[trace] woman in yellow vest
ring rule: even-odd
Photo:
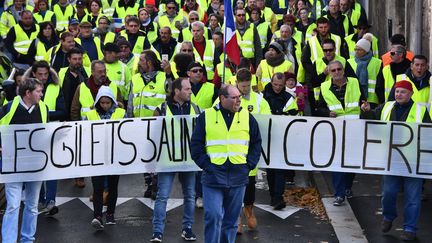
[[[138,13],[138,17],[141,23],[140,26],[140,30],[144,31],[146,34],[147,38],[151,45],[158,37],[158,26],[156,22],[152,21],[150,14],[146,8],[141,8]]]
[[[101,8],[102,8],[102,4],[100,0],[91,0],[89,3],[89,10],[88,19],[91,24],[92,24],[92,28],[94,28],[98,26],[98,20],[103,16]]]
[[[93,192],[93,199],[94,217],[90,224],[97,230],[102,230],[104,227],[102,218],[103,198],[104,186],[106,180],[108,183],[108,206],[106,214],[106,225],[112,225],[116,224],[114,217],[116,203],[118,195],[118,187],[119,175],[108,175],[104,176],[92,176]],[[126,114],[124,109],[118,107],[118,104],[111,89],[107,86],[102,86],[98,91],[94,104],[94,108],[86,113],[87,120],[120,119],[125,118]]]
[[[54,12],[48,9],[48,1],[46,0],[39,0],[37,4],[37,7],[38,11],[34,13],[33,17],[36,23],[41,24],[39,23],[50,21],[55,27],[56,23],[56,18]]]
[[[38,61],[43,60],[47,52],[51,47],[55,46],[59,43],[59,39],[56,34],[54,25],[50,22],[41,22],[43,23],[39,23],[40,29],[37,38],[33,40],[29,48],[29,54],[31,54],[31,56],[34,56],[36,61]]]

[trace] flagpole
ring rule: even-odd
[[[226,67],[225,69],[226,63],[226,54],[227,34],[226,17],[227,12],[225,12],[224,17],[224,25],[223,23],[224,29],[224,38],[223,51],[224,55],[223,62],[223,71],[222,80],[222,84],[225,84],[225,73]]]

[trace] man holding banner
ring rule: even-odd
[[[19,226],[18,225],[22,195],[24,192],[24,208],[22,217],[20,242],[33,242],[37,226],[38,206],[39,195],[42,183],[41,181],[33,181],[31,182],[14,182],[5,184],[5,191],[7,204],[2,223],[2,242],[9,243],[16,242],[17,240]],[[28,78],[23,81],[19,87],[19,95],[2,108],[0,112],[0,125],[39,123],[46,123],[48,120],[48,108],[41,99],[43,94],[42,92],[44,87],[43,83],[36,79]],[[31,160],[26,162],[31,164]]]
[[[222,242],[235,243],[237,227],[237,220],[240,214],[241,208],[246,186],[248,182],[248,173],[255,168],[259,160],[261,149],[261,137],[257,121],[246,109],[240,109],[241,97],[239,90],[235,86],[228,85],[220,89],[219,104],[206,110],[198,117],[191,141],[191,155],[196,164],[203,169],[202,179],[203,189],[205,237],[205,243]]]
[[[318,103],[318,115],[326,117],[332,117],[342,119],[359,119],[361,102],[367,100],[362,89],[360,89],[359,81],[355,78],[345,77],[344,66],[340,61],[335,60],[326,65],[332,79],[321,83],[321,91]],[[343,206],[345,199],[345,197],[350,198],[352,197],[352,185],[355,173],[333,172],[332,175],[333,186],[335,191],[335,200],[333,203],[334,206]]]
[[[391,230],[393,221],[397,216],[397,198],[399,190],[403,186],[405,195],[404,204],[404,219],[403,232],[400,238],[405,241],[412,241],[416,239],[416,227],[420,214],[423,179],[419,178],[387,175],[384,174],[382,184],[382,203],[383,219],[381,225],[381,229],[384,234]],[[389,101],[379,106],[374,110],[370,111],[370,105],[367,103],[362,104],[361,109],[366,112],[364,117],[386,121],[400,121],[422,123],[432,123],[427,111],[426,107],[412,100],[413,90],[412,83],[406,80],[402,80],[395,83],[394,88],[394,93],[395,101]]]

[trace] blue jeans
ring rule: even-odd
[[[244,195],[246,186],[233,187],[229,188],[224,188],[210,187],[203,184],[204,221],[205,227],[204,231],[206,243],[234,243],[235,241],[237,229],[237,221],[240,214]]]
[[[57,180],[51,180],[45,182],[45,188],[42,183],[42,186],[40,192],[39,202],[45,205],[51,201],[55,201],[57,189]]]
[[[167,201],[171,192],[173,181],[175,177],[176,173],[178,173],[180,181],[182,185],[183,194],[184,198],[184,208],[182,225],[182,229],[187,228],[191,228],[194,222],[195,184],[195,172],[158,172],[158,189],[154,208],[153,225],[153,233],[164,233],[166,214],[166,209]]]
[[[334,197],[340,197],[345,198],[345,194],[346,190],[351,190],[353,182],[355,175],[354,173],[336,172],[332,172],[332,180],[335,193]]]
[[[397,195],[402,185],[404,189],[404,230],[411,232],[416,232],[417,227],[416,226],[419,218],[421,205],[421,195],[422,191],[423,179],[419,178],[404,177],[398,176],[383,176],[382,183],[382,202],[383,214],[384,220],[389,221],[393,221],[397,216]]]
[[[22,217],[21,234],[20,242],[32,242],[35,240],[34,236],[36,231],[38,212],[38,202],[40,190],[42,182],[18,182],[14,183],[5,183],[5,191],[7,203],[6,210],[3,217],[2,230],[2,243],[13,243],[17,241],[18,233],[19,212],[21,203],[22,193],[25,195],[25,204]],[[26,188],[23,190],[23,185]]]

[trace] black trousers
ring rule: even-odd
[[[254,204],[255,200],[255,185],[256,183],[255,176],[249,176],[249,181],[245,191],[244,199],[243,201],[245,206],[252,205]]]
[[[116,203],[118,195],[118,189],[119,175],[110,175],[106,176],[100,176],[92,177],[93,191],[93,201],[94,213],[94,217],[102,217],[103,199],[103,192],[105,188],[105,179],[107,179],[108,185],[108,203],[107,214],[114,214],[115,210]]]

